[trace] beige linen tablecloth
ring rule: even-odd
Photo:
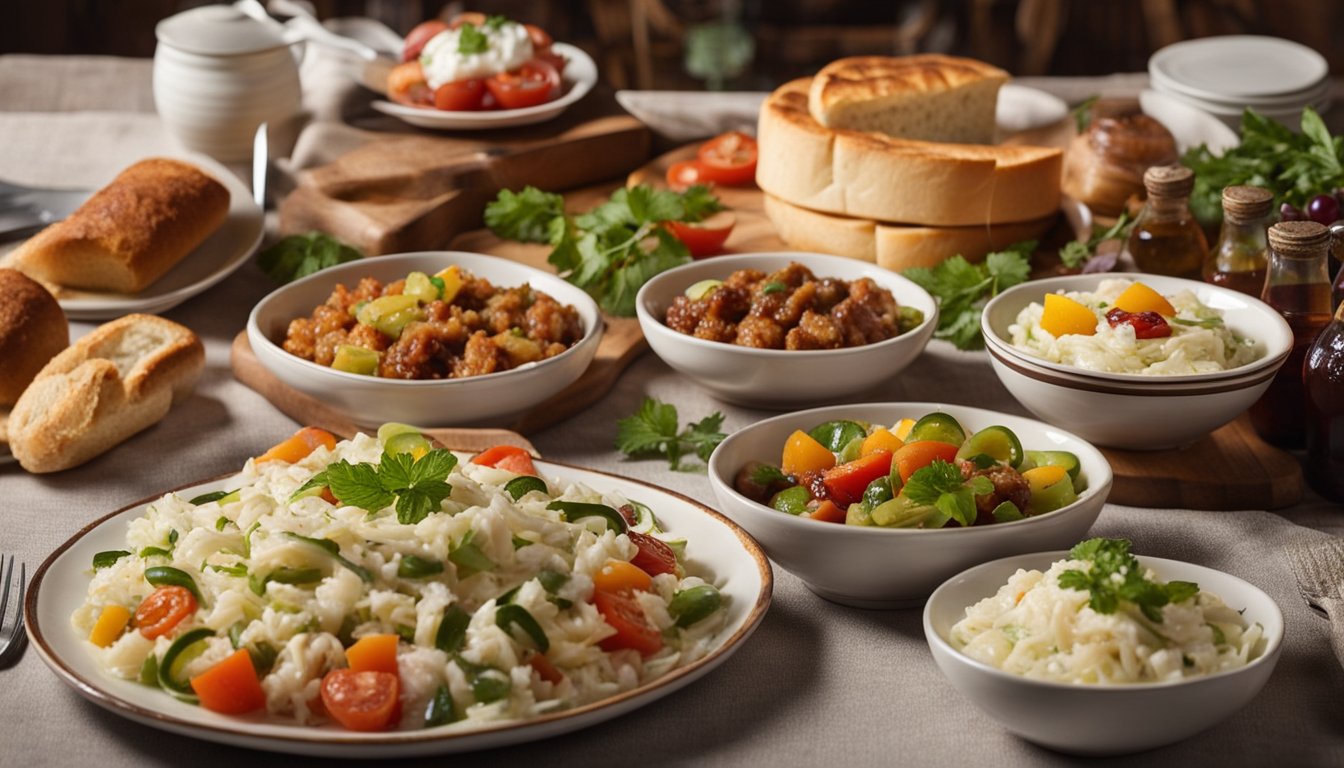
[[[1005,732],[954,691],[935,668],[922,635],[920,610],[862,611],[831,604],[813,595],[795,577],[777,568],[773,606],[753,637],[718,670],[674,695],[604,725],[535,743],[420,763],[523,766],[562,765],[832,766],[927,765],[1062,766],[1078,761],[1040,749]],[[1132,538],[1139,553],[1194,561],[1238,575],[1266,590],[1283,609],[1288,631],[1281,662],[1266,688],[1249,706],[1215,728],[1178,745],[1111,762],[1129,765],[1344,766],[1344,673],[1328,650],[1327,623],[1303,605],[1281,551],[1285,546],[1322,539],[1322,530],[1344,533],[1342,510],[1314,499],[1281,515],[1255,511],[1220,513],[1106,507],[1093,533]],[[207,342],[207,369],[194,396],[154,427],[83,467],[51,476],[30,476],[13,465],[0,467],[0,551],[19,555],[32,569],[87,522],[137,500],[183,483],[236,470],[246,458],[292,432],[296,425],[229,374],[227,345],[271,284],[251,263],[222,284],[166,314],[196,330]],[[0,178],[64,185],[98,184],[136,158],[173,146],[152,113],[148,61],[0,56]],[[131,722],[87,702],[53,675],[30,648],[15,668],[0,671],[0,764],[116,768],[145,766],[326,765],[332,762],[255,752],[171,734]],[[646,394],[674,403],[687,421],[721,409],[729,432],[769,414],[720,404],[646,353],[596,407],[532,437],[545,456],[648,480],[714,504],[704,474],[668,472],[662,461],[623,462],[612,448],[616,419],[632,413]],[[983,354],[960,353],[936,342],[906,372],[860,400],[940,401],[1022,413],[995,378]],[[1062,80],[1060,87],[1090,94],[1097,85]],[[309,91],[327,96],[339,90],[306,82]]]

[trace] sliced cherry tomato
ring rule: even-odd
[[[755,139],[741,132],[733,131],[718,136],[708,141],[699,148],[697,156],[702,180],[728,185],[748,185],[754,183],[758,154],[757,143]]]
[[[1165,319],[1156,311],[1128,312],[1117,307],[1110,310],[1105,316],[1112,329],[1123,324],[1127,324],[1134,328],[1136,339],[1166,338],[1172,335],[1172,329]]]
[[[565,675],[543,654],[537,653],[530,656],[527,662],[538,675],[541,679],[554,684],[558,684],[563,681]]]
[[[664,646],[661,634],[649,623],[637,601],[630,593],[612,593],[596,590],[593,594],[594,604],[608,625],[615,629],[616,633],[600,641],[599,645],[603,650],[612,651],[623,649],[633,649],[645,656],[658,652]]]
[[[486,80],[478,78],[455,80],[444,84],[434,91],[433,103],[436,108],[447,111],[478,111],[484,107],[484,101],[487,93]]]
[[[681,192],[696,184],[703,183],[700,164],[696,161],[680,161],[669,167],[666,176],[667,183],[672,189]]]
[[[396,722],[399,716],[399,681],[397,675],[388,672],[336,669],[327,673],[321,684],[321,696],[324,707],[331,716],[345,728],[356,731],[383,731]]]
[[[630,562],[651,576],[667,573],[675,573],[677,566],[675,553],[670,546],[655,537],[632,530],[625,533],[631,541],[639,549]]]
[[[865,490],[872,481],[889,473],[893,458],[893,454],[887,451],[879,451],[837,466],[826,471],[823,476],[823,482],[831,500],[843,508],[862,499]]]
[[[266,695],[257,677],[250,653],[241,648],[197,676],[190,678],[190,686],[197,695],[201,706],[206,709],[225,714],[240,714],[264,708],[266,704]]]
[[[517,474],[539,476],[530,456],[525,450],[516,446],[506,445],[500,445],[488,449],[478,454],[471,459],[471,463],[505,470]]]
[[[423,22],[412,29],[405,39],[402,55],[402,62],[408,62],[417,59],[428,41],[440,33],[448,29],[448,25],[438,19]]]
[[[535,58],[526,62],[519,68],[511,72],[500,73],[485,81],[487,87],[502,109],[519,109],[540,105],[555,98],[559,91],[560,77],[556,68],[549,62]]]
[[[941,442],[925,440],[906,443],[893,454],[892,461],[897,467],[901,478],[903,482],[909,479],[910,475],[930,464],[937,458],[950,463],[954,461],[959,446]]]
[[[665,223],[670,232],[688,248],[692,257],[698,259],[723,253],[725,243],[736,224],[736,216],[729,212],[720,212],[701,222],[693,223],[669,221]]]
[[[389,73],[387,89],[389,98],[394,102],[411,106],[429,106],[433,104],[434,94],[425,80],[423,70],[419,62],[415,60],[396,65]]]
[[[148,639],[154,639],[170,632],[180,623],[195,613],[198,604],[194,595],[184,587],[171,585],[159,587],[142,601],[135,612],[135,624],[140,633]]]

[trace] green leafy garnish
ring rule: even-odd
[[[687,453],[693,453],[706,463],[714,449],[726,436],[720,429],[724,418],[721,413],[716,412],[696,422],[689,423],[684,430],[678,431],[678,413],[674,406],[646,396],[637,414],[617,421],[618,431],[615,447],[630,458],[651,457],[665,457],[673,471],[687,471],[700,468],[693,465],[683,465],[680,458]]]
[[[1088,605],[1097,613],[1112,614],[1120,607],[1121,601],[1133,604],[1153,623],[1163,623],[1161,608],[1166,605],[1180,603],[1193,597],[1200,591],[1197,584],[1184,581],[1173,581],[1162,584],[1145,578],[1143,567],[1131,553],[1131,542],[1123,539],[1092,538],[1075,545],[1070,552],[1071,559],[1090,562],[1090,568],[1068,570],[1059,576],[1060,587],[1090,592]]]
[[[505,24],[509,22],[509,20],[506,16],[500,15],[490,15],[486,20],[483,27],[492,31],[498,31]]]
[[[414,524],[423,520],[451,494],[452,486],[445,481],[457,462],[456,456],[446,449],[434,449],[417,460],[407,453],[384,453],[378,466],[367,463],[351,464],[344,460],[326,467],[324,480],[335,497],[345,504],[376,513],[394,503],[398,521],[404,524]],[[314,483],[315,477],[305,487]]]
[[[918,284],[939,300],[940,308],[939,322],[934,336],[952,342],[959,350],[983,349],[980,321],[981,310],[990,299],[999,293],[1026,280],[1030,273],[1030,256],[1036,246],[1036,241],[1025,241],[1009,246],[1006,250],[988,254],[982,264],[972,264],[959,254],[931,268],[916,267],[903,270],[902,274]]]
[[[1099,97],[1097,95],[1093,95],[1081,102],[1078,106],[1073,109],[1071,113],[1074,119],[1078,133],[1084,133],[1089,127],[1093,117],[1093,108]]]
[[[1094,226],[1092,235],[1086,242],[1076,240],[1068,243],[1058,252],[1063,265],[1070,268],[1077,268],[1093,256],[1101,243],[1111,240],[1120,240],[1127,239],[1134,223],[1127,213],[1123,211],[1111,227],[1104,229],[1098,226]]]
[[[486,208],[485,221],[495,234],[508,239],[547,243],[553,248],[548,260],[566,280],[587,291],[609,314],[633,317],[635,293],[650,277],[691,260],[687,247],[660,225],[666,221],[698,222],[723,208],[716,197],[703,185],[694,186],[682,193],[641,185],[614,191],[609,201],[580,216],[565,215],[561,198],[529,186],[517,194],[504,189]]]
[[[486,52],[489,48],[489,39],[475,24],[465,23],[459,29],[458,53],[465,55],[480,54]]]
[[[362,254],[356,249],[324,233],[313,231],[306,234],[287,236],[260,253],[258,264],[267,275],[280,284],[288,283],[332,266],[362,258]]]
[[[99,570],[113,565],[119,560],[124,557],[129,556],[131,552],[124,550],[111,550],[109,551],[102,551],[95,554],[92,559],[92,566],[94,570]]]
[[[967,481],[963,480],[961,472],[957,466],[938,458],[928,465],[912,474],[905,483],[901,492],[915,504],[933,507],[965,527],[973,525],[978,514],[974,496],[993,493],[993,483],[983,476],[976,476]]]
[[[1215,316],[1211,317],[1198,319],[1189,319],[1177,317],[1170,318],[1172,322],[1180,325],[1198,327],[1209,329],[1214,329],[1223,326],[1223,320],[1219,317]]]

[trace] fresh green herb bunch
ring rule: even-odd
[[[1115,613],[1122,601],[1132,604],[1154,623],[1163,623],[1161,609],[1168,604],[1177,604],[1193,598],[1200,590],[1197,584],[1184,581],[1171,581],[1164,584],[1146,579],[1143,567],[1131,553],[1131,542],[1124,539],[1093,538],[1075,545],[1070,552],[1071,559],[1091,562],[1090,570],[1068,570],[1059,576],[1060,587],[1090,592],[1089,605],[1096,613],[1107,614]]]
[[[692,453],[706,463],[714,449],[727,436],[720,431],[724,417],[719,411],[689,425],[685,430],[678,431],[679,420],[676,407],[646,396],[637,414],[618,420],[617,449],[631,458],[646,457],[665,457],[673,471],[686,471],[700,468],[694,465],[683,465],[680,458],[688,453]]]
[[[550,244],[553,250],[547,259],[565,279],[586,291],[610,314],[621,316],[635,315],[635,296],[640,287],[654,275],[690,261],[688,248],[661,225],[665,221],[698,222],[724,208],[705,185],[696,185],[682,193],[641,185],[617,190],[609,201],[578,217],[565,214],[562,197],[529,186],[517,194],[505,189],[485,208],[485,224],[497,235],[506,239]]]
[[[313,231],[306,234],[287,236],[262,252],[258,257],[259,265],[266,274],[278,283],[284,284],[304,277],[326,268],[362,258],[360,251],[324,233]]]
[[[1010,246],[1003,251],[988,254],[982,264],[972,264],[959,254],[931,268],[916,267],[903,270],[902,275],[919,284],[939,301],[939,321],[935,336],[952,342],[959,350],[983,349],[984,342],[980,328],[981,312],[990,299],[1004,290],[1025,281],[1030,273],[1030,257],[1037,245],[1036,241],[1024,241]]]

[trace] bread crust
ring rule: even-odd
[[[830,116],[850,105],[957,89],[989,82],[996,88],[1009,79],[1009,74],[1003,70],[978,60],[931,53],[900,57],[880,56],[862,56],[839,59],[822,68],[812,80],[809,90],[809,112],[820,125],[833,127]]]
[[[0,407],[13,406],[24,390],[47,362],[69,344],[69,332],[67,319],[55,298],[39,284],[16,270],[0,267]]]
[[[1041,219],[1053,213],[1059,206],[1062,153],[1059,149],[1012,145],[969,145],[901,139],[868,132],[828,129],[817,122],[808,111],[809,77],[783,84],[763,103],[758,130],[759,157],[756,181],[763,190],[785,201],[812,210],[889,222],[934,226],[979,226]]]
[[[225,221],[230,203],[230,192],[218,181],[190,163],[166,158],[149,158],[130,166],[83,204],[71,216],[44,229],[14,252],[14,266],[33,277],[65,287],[136,294],[154,282],[212,234]]]
[[[173,403],[188,397],[204,366],[204,349],[198,337],[186,327],[156,316],[135,314],[104,324],[50,360],[25,391],[9,416],[8,432],[12,452],[26,470],[37,473],[58,471],[82,464],[161,419]]]

